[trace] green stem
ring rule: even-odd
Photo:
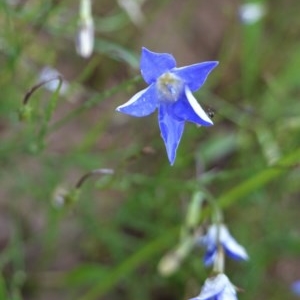
[[[222,223],[224,218],[223,217],[223,213],[221,209],[220,210],[220,206],[216,200],[211,194],[209,191],[205,190],[206,199],[208,203],[209,203],[212,208],[213,212],[212,222],[218,225]]]

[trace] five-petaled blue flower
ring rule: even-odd
[[[142,48],[142,52],[140,66],[142,76],[149,87],[137,93],[126,103],[116,108],[117,111],[136,117],[143,117],[153,113],[158,107],[158,120],[161,132],[166,148],[169,160],[172,166],[175,160],[176,153],[184,128],[185,121],[192,122],[202,126],[209,126],[214,124],[201,107],[191,92],[198,90],[204,83],[209,73],[217,66],[218,62],[214,61],[210,61],[179,68],[176,68],[176,62],[174,58],[171,54],[150,52],[147,48]]]
[[[200,294],[196,297],[189,300],[237,300],[236,289],[225,274],[221,273],[214,277],[208,278],[205,282],[202,288]]]
[[[218,250],[218,244],[222,245],[223,248],[226,254],[230,257],[237,260],[248,260],[248,255],[244,247],[237,243],[237,242],[231,235],[228,230],[226,226],[222,224],[218,225],[211,225],[208,230],[205,236],[200,237],[197,242],[200,245],[206,247],[206,253],[204,259],[204,263],[207,267],[213,264],[216,258]]]

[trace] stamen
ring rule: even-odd
[[[161,101],[174,102],[178,100],[180,95],[183,91],[183,87],[184,87],[182,80],[173,74],[171,73],[165,73],[157,79],[157,89],[159,93],[159,97]]]

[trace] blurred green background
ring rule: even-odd
[[[158,273],[157,266],[162,256],[176,245],[191,197],[197,191],[208,190],[224,210],[225,220],[232,233],[247,250],[251,260],[246,263],[227,262],[226,271],[232,282],[244,290],[239,299],[294,299],[289,285],[300,277],[299,183],[300,179],[300,33],[300,0],[275,0],[255,1],[261,9],[256,21],[242,11],[244,2],[235,0],[165,0],[131,1],[137,6],[126,9],[127,1],[94,0],[93,5],[95,28],[95,49],[91,57],[85,60],[76,54],[75,39],[77,33],[79,1],[69,0],[0,0],[0,7],[0,207],[0,299],[58,300],[63,299],[91,300],[96,299],[154,299],[159,300],[188,299],[197,295],[210,270],[203,267],[201,249],[193,250],[175,274],[165,278]],[[135,119],[115,112],[115,107],[125,102],[135,93],[146,86],[139,75],[139,58],[142,45],[156,52],[172,52],[180,66],[208,60],[219,60],[220,64],[212,73],[203,88],[195,94],[205,109],[212,109],[215,113],[213,127],[200,128],[188,123],[177,154],[175,165],[170,167],[160,135],[155,114],[143,119]],[[40,87],[31,97],[32,120],[19,121],[18,112],[24,108],[22,102],[26,93],[41,80],[41,73],[46,67],[56,69],[65,79],[59,94]],[[76,203],[59,207],[57,192],[72,189],[81,176],[96,168],[113,168],[116,174],[90,177],[84,184]]]

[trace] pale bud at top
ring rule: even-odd
[[[255,24],[256,23],[262,19],[265,16],[266,12],[266,8],[263,3],[257,3],[253,2],[255,3],[246,3],[241,5],[239,9],[239,16],[242,22],[243,23],[247,25]]]
[[[91,11],[91,1],[89,0],[82,0],[80,5],[79,18],[79,26],[77,35],[76,40],[76,50],[79,55],[85,58],[86,58],[90,57],[93,51],[94,45],[94,24]]]

